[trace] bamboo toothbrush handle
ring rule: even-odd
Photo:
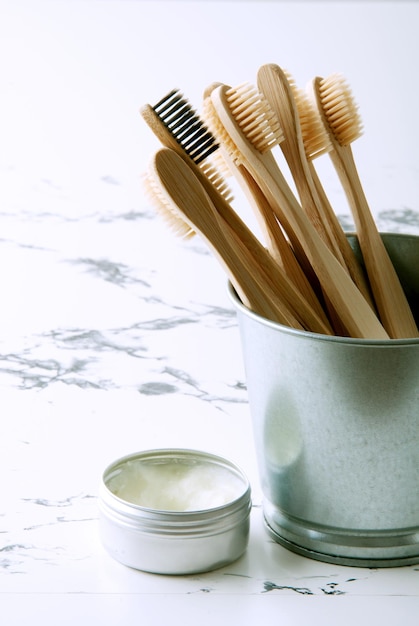
[[[324,208],[324,213],[334,234],[334,239],[339,247],[346,267],[352,279],[367,301],[374,310],[375,306],[372,296],[370,286],[363,270],[352,248],[326,195],[323,187],[320,181],[316,170],[312,161],[308,161],[311,178],[315,186],[320,200]]]
[[[242,299],[242,302],[252,310],[265,318],[293,328],[302,330],[307,328],[297,318],[284,301],[277,293],[272,290],[271,286],[261,274],[248,250],[239,240],[235,240],[234,234],[232,233],[224,239],[234,254],[234,262],[244,268],[240,272],[240,276],[236,283],[232,282],[235,287],[238,294],[243,293],[246,299]],[[317,332],[324,332],[329,335],[327,328],[321,328],[317,326]],[[212,245],[213,250],[219,257],[218,242],[216,246]],[[228,225],[225,230],[228,232]]]
[[[154,158],[154,170],[164,189],[169,203],[174,204],[175,208],[205,240],[224,268],[245,304],[264,317],[291,327],[301,329],[311,329],[301,323],[287,304],[288,288],[292,291],[292,286],[284,279],[285,288],[277,294],[272,291],[265,275],[245,246],[237,240],[228,226],[219,217],[205,190],[186,162],[172,150],[164,148],[157,152]],[[313,317],[314,331],[328,334],[328,330]]]
[[[280,265],[308,303],[331,329],[330,324],[326,316],[314,289],[300,265],[288,241],[285,236],[269,203],[254,179],[246,169],[246,168],[240,165],[236,166],[230,162],[232,168],[243,188],[245,193],[248,197],[250,203],[254,206],[256,215],[260,218],[262,230],[265,225],[265,220],[275,220],[275,255],[273,251],[271,254]],[[270,272],[274,283],[275,281],[275,272]],[[267,237],[272,233],[267,233]]]
[[[319,311],[308,303],[285,273],[279,270],[275,274],[275,281],[270,280],[264,271],[255,261],[250,253],[245,240],[240,239],[235,231],[231,230],[229,225],[220,220],[220,227],[230,244],[235,250],[238,258],[240,258],[257,284],[262,290],[262,297],[267,298],[280,309],[284,309],[289,320],[280,322],[281,323],[296,328],[302,328],[309,331],[327,335],[334,335],[333,330],[323,310]],[[267,319],[275,319],[266,314]]]
[[[348,199],[354,219],[359,242],[379,314],[383,324],[391,338],[410,338],[419,336],[419,332],[409,305],[393,265],[389,257],[372,215],[359,179],[352,152],[351,146],[342,146],[336,144],[330,155]]]
[[[333,330],[327,317],[312,287],[300,266],[285,236],[280,243],[283,266],[279,264],[261,244],[251,231],[232,208],[215,196],[213,202],[219,218],[223,223],[223,232],[226,228],[236,240],[238,245],[242,247],[246,255],[252,255],[256,266],[261,269],[265,275],[259,279],[266,282],[274,293],[282,294],[290,309],[305,328],[325,334],[333,334]],[[253,199],[257,198],[259,202],[264,202],[264,210],[269,210],[276,219],[275,215],[253,179],[245,169],[239,166],[240,176],[246,177],[248,185],[255,185]]]
[[[274,179],[269,171],[260,163],[254,163],[255,168],[253,173],[257,178],[279,219],[283,225],[293,244],[301,246],[308,261],[315,272],[325,294],[350,337],[387,339],[388,335],[381,324],[370,306],[344,269],[324,243],[299,205],[294,203],[290,208],[290,197],[284,190],[284,186],[276,174]]]
[[[305,151],[299,114],[289,78],[283,70],[277,64],[265,64],[259,68],[257,75],[258,88],[264,96],[278,119],[283,133],[283,139],[279,144],[288,166],[296,187],[302,208],[305,212],[323,240],[339,261],[344,265],[344,260],[339,246],[335,240],[334,234],[329,221],[324,214],[323,206],[312,181]]]
[[[262,169],[259,174],[259,180],[263,180],[270,200],[279,220],[283,225],[295,249],[299,252],[298,257],[303,264],[307,260],[321,285],[327,305],[335,327],[340,333],[345,330],[348,336],[370,338],[388,338],[388,334],[378,319],[371,305],[371,297],[365,298],[363,294],[352,280],[347,271],[327,246],[297,201],[277,165],[271,152],[261,155],[260,163],[265,167],[265,174]],[[254,162],[257,169],[258,164]]]
[[[219,233],[214,240],[209,232],[199,231],[214,255],[218,260],[243,303],[251,310],[261,316],[292,328],[303,330],[304,328],[284,303],[271,291],[269,286],[258,280],[252,257],[238,246],[233,245],[231,240]]]
[[[175,151],[181,156],[183,157],[184,151],[180,144],[176,140],[170,132],[164,125],[154,110],[149,104],[146,104],[140,108],[140,113],[144,120],[152,131],[162,144],[162,145]]]

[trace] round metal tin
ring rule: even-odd
[[[192,574],[217,569],[238,559],[245,551],[248,543],[251,503],[251,492],[248,480],[241,470],[227,459],[201,451],[182,449],[158,449],[135,453],[117,460],[104,471],[99,493],[99,521],[102,544],[114,559],[132,568],[160,574]],[[173,463],[187,466],[192,473],[197,466],[203,463],[216,468],[236,482],[235,494],[229,501],[217,506],[184,511],[153,508],[126,500],[115,493],[112,485],[116,477],[133,463],[138,463],[148,467],[157,464]]]

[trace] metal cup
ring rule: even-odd
[[[243,306],[230,285],[230,294],[238,316],[255,442],[264,499],[263,506],[266,527],[276,541],[293,551],[318,560],[340,564],[373,567],[387,567],[419,563],[419,339],[387,340],[372,340],[332,337],[292,329],[261,318]],[[382,237],[409,300],[415,317],[419,320],[419,237],[384,233]],[[356,237],[349,236],[352,245],[361,259]]]

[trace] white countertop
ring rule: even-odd
[[[20,624],[117,624],[144,621],[149,624],[253,624],[266,618],[282,624],[417,624],[419,605],[419,565],[392,569],[351,568],[319,563],[293,554],[271,541],[263,529],[260,493],[236,318],[227,294],[225,276],[199,239],[186,244],[174,238],[150,207],[141,188],[141,175],[157,143],[137,111],[146,101],[152,104],[175,86],[199,109],[204,88],[217,79],[232,85],[254,80],[258,66],[269,61],[284,66],[303,85],[315,75],[342,71],[351,83],[366,130],[354,147],[361,178],[381,230],[419,234],[419,179],[416,66],[419,59],[419,5],[414,2],[139,2],[126,0],[30,1],[0,0],[0,329],[1,466],[0,509],[0,623],[5,626]],[[125,454],[153,447],[193,447],[225,456],[241,466],[251,480],[253,495],[250,543],[246,555],[232,565],[206,575],[165,577],[131,570],[111,559],[101,546],[97,526],[97,491],[105,465]],[[342,192],[325,163],[324,175],[332,203],[348,229],[352,223]]]

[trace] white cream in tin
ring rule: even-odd
[[[175,459],[154,460],[134,459],[127,461],[107,483],[108,488],[118,497],[128,502],[152,509],[183,512],[205,510],[218,507],[233,501],[243,493],[243,481],[240,477],[224,467],[204,460]]]

